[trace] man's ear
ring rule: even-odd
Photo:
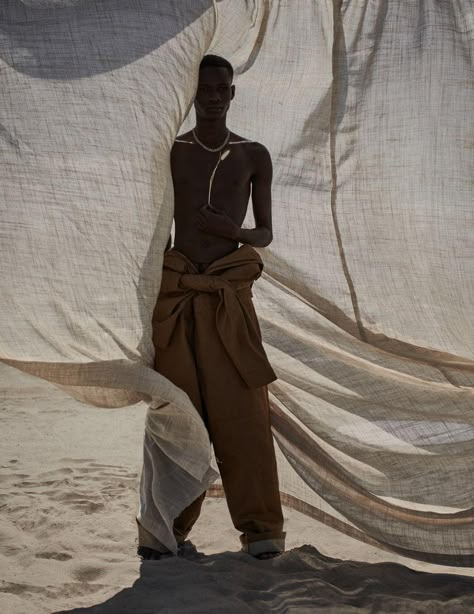
[[[231,101],[234,98],[235,94],[235,85],[232,85],[231,88]]]

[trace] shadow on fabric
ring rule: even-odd
[[[178,13],[170,0],[158,3],[154,0],[103,0],[99,2],[88,0],[69,6],[60,5],[38,8],[26,4],[20,0],[2,0],[0,7],[0,59],[17,70],[35,78],[67,80],[85,78],[115,70],[138,60],[172,39],[212,6],[212,0],[181,0],[181,9]],[[7,45],[2,45],[2,40],[11,42]],[[166,12],[166,3],[171,6]]]

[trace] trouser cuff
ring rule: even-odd
[[[268,552],[284,552],[285,548],[285,532],[277,537],[268,536],[263,539],[256,539],[253,535],[250,541],[247,535],[243,535],[240,538],[243,551],[253,556]]]

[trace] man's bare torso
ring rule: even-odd
[[[174,248],[181,252],[195,263],[209,263],[234,251],[238,248],[240,242],[207,233],[199,229],[197,222],[199,210],[207,204],[210,178],[219,158],[219,152],[208,152],[195,142],[190,132],[179,136],[171,151],[171,167],[173,180],[175,204],[175,231]],[[222,211],[241,227],[246,215],[251,191],[252,179],[256,171],[259,157],[264,149],[259,143],[249,141],[231,132],[229,143],[222,151],[230,150],[228,156],[219,163],[213,182],[211,196],[211,204],[214,208]]]

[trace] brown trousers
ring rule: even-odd
[[[155,369],[187,393],[206,425],[214,450],[233,524],[240,532],[243,549],[253,554],[265,551],[284,550],[283,522],[266,384],[277,379],[263,349],[259,325],[252,301],[251,285],[260,276],[263,265],[258,253],[246,244],[234,252],[214,262],[201,274],[193,263],[177,250],[165,252],[162,285],[153,318],[154,341],[156,350]],[[174,530],[178,543],[184,541],[199,516],[205,492],[175,519]]]

